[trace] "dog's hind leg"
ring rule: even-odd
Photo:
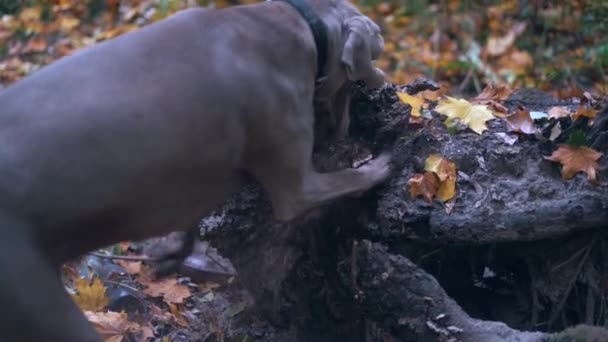
[[[33,231],[32,227],[18,220],[13,219],[0,213],[0,341],[49,341],[82,342],[97,342],[102,340],[79,309],[70,298],[64,288],[58,273],[57,265],[53,265],[36,244],[30,235]]]

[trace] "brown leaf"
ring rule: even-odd
[[[435,174],[431,172],[426,172],[423,174],[416,174],[408,180],[409,192],[411,198],[414,199],[421,195],[428,203],[431,203],[436,194],[439,187],[439,180]]]
[[[509,131],[517,132],[525,134],[533,134],[536,132],[536,128],[534,126],[534,122],[531,117],[529,112],[524,108],[520,106],[516,110],[514,114],[509,116],[506,118],[507,124]]]
[[[562,170],[562,176],[565,180],[573,178],[578,172],[586,172],[588,181],[593,184],[597,184],[596,172],[599,167],[597,160],[602,157],[602,153],[590,148],[584,146],[578,147],[567,145],[559,145],[560,147],[550,156],[544,159],[560,163],[563,165]]]
[[[190,289],[189,291],[188,287],[181,284],[178,284],[176,278],[167,278],[162,280],[146,282],[145,284],[147,287],[143,292],[153,297],[163,297],[163,300],[168,303],[174,303],[179,304],[183,303],[185,299],[191,296]]]

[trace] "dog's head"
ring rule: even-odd
[[[321,139],[331,136],[343,136],[348,131],[349,119],[350,89],[353,82],[363,81],[370,87],[375,88],[384,84],[384,73],[373,65],[373,61],[377,59],[383,51],[384,41],[380,33],[380,28],[370,19],[357,10],[353,5],[346,0],[311,0],[312,5],[328,27],[328,45],[327,77],[319,82],[315,98],[316,107],[317,131]]]

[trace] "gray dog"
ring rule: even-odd
[[[60,60],[0,92],[0,341],[100,341],[99,337],[65,291],[57,271],[62,263],[92,250],[123,240],[137,240],[191,227],[238,189],[243,170],[254,176],[269,194],[276,219],[289,220],[314,207],[343,195],[361,192],[386,179],[390,172],[389,159],[385,154],[358,168],[329,173],[316,173],[311,166],[315,113],[329,112],[338,132],[348,123],[348,85],[361,80],[373,87],[383,85],[383,73],[371,65],[384,46],[378,27],[345,0],[312,0],[307,5],[321,21],[327,45],[322,47],[309,17],[291,3],[279,1],[219,10],[189,9],[166,20],[84,50]],[[319,80],[320,67],[326,70]],[[316,58],[322,50],[326,58]]]

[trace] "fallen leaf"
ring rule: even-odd
[[[478,134],[482,134],[487,128],[485,122],[495,118],[491,111],[487,109],[487,106],[483,105],[474,105],[463,99],[458,99],[447,96],[445,98],[441,99],[435,109],[435,111],[443,115],[447,116],[449,120],[459,119],[462,123],[466,125]]]
[[[140,261],[117,260],[116,260],[117,265],[118,264],[125,269],[126,272],[132,275],[136,275],[141,273],[142,266],[142,262]]]
[[[106,289],[102,282],[99,278],[95,278],[92,283],[88,279],[78,278],[75,282],[75,290],[78,292],[71,297],[77,305],[84,311],[101,311],[108,305],[109,301],[105,293]]]
[[[437,191],[437,193],[436,197],[442,201],[443,202],[445,202],[455,197],[456,193],[456,178],[454,177],[450,177],[445,180],[446,181],[441,182]]]
[[[412,110],[411,111],[411,116],[416,117],[420,117],[421,115],[421,108],[425,101],[421,94],[417,94],[413,96],[408,94],[404,92],[397,92],[397,95],[401,101],[403,103],[411,106]]]
[[[597,116],[597,110],[592,109],[583,107],[582,106],[578,108],[578,109],[573,115],[573,121],[575,121],[582,117],[586,117],[592,120]]]
[[[173,278],[166,278],[161,280],[155,281],[146,282],[145,284],[147,287],[143,292],[153,297],[163,297],[163,300],[168,303],[174,303],[179,304],[183,303],[185,299],[191,296],[190,291],[187,286],[177,283],[177,279]]]
[[[471,100],[472,103],[477,104],[487,104],[492,101],[496,101],[501,102],[507,100],[513,91],[508,85],[502,84],[495,87],[493,84],[488,84],[481,93]]]
[[[566,108],[564,107],[554,106],[549,109],[548,114],[548,118],[558,119],[561,118],[566,117],[570,115],[570,111]]]
[[[599,167],[597,160],[602,157],[602,153],[590,148],[583,146],[576,147],[568,145],[559,145],[559,148],[550,156],[544,158],[547,160],[562,163],[562,176],[564,180],[572,179],[577,173],[582,172],[586,173],[588,181],[593,184],[597,184],[596,172]]]
[[[136,323],[127,321],[127,313],[109,312],[99,312],[85,311],[84,313],[87,318],[104,340],[106,342],[118,342],[123,341],[123,339],[128,333],[141,331],[140,325]]]
[[[453,198],[456,194],[456,175],[457,175],[455,163],[448,160],[439,155],[433,154],[425,160],[425,171],[434,173],[437,177],[439,181],[439,185],[437,189],[436,197],[444,202]]]
[[[187,319],[181,312],[176,304],[168,303],[169,308],[171,313],[175,319],[175,322],[179,325],[183,327],[188,327],[189,323]]]
[[[455,178],[456,174],[456,167],[454,163],[446,159],[441,156],[436,154],[432,154],[426,159],[425,164],[425,171],[434,172],[438,177],[441,182],[445,181],[449,177]]]
[[[516,109],[515,113],[511,115],[506,118],[507,124],[509,131],[522,133],[525,134],[533,134],[536,132],[536,128],[534,126],[534,122],[531,117],[529,112],[524,108],[520,106]]]
[[[439,180],[435,174],[431,172],[426,172],[423,174],[415,174],[408,180],[409,192],[411,198],[414,199],[421,195],[428,203],[431,203],[436,194],[439,187]]]

